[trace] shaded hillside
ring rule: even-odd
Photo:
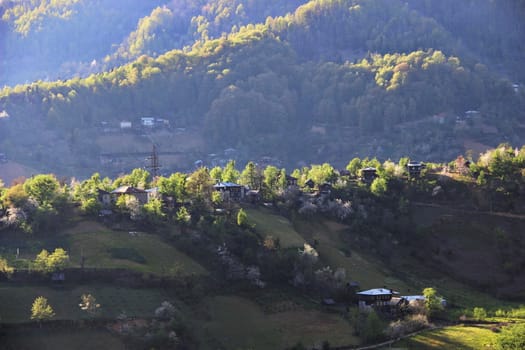
[[[495,68],[477,62],[478,53],[469,51],[458,38],[437,20],[423,15],[398,1],[352,1],[312,1],[286,16],[266,19],[265,23],[238,27],[216,39],[209,39],[223,30],[219,14],[224,14],[225,23],[242,23],[252,18],[251,11],[258,7],[256,1],[246,8],[246,15],[226,16],[233,2],[205,8],[215,21],[197,30],[200,36],[191,49],[171,51],[155,58],[141,56],[132,63],[87,78],[56,82],[41,82],[4,89],[0,94],[0,107],[12,117],[5,125],[9,136],[0,146],[28,163],[42,162],[47,156],[22,151],[20,145],[34,149],[52,147],[66,159],[70,168],[95,168],[94,158],[103,151],[89,141],[97,137],[101,123],[109,123],[118,129],[119,121],[130,120],[137,124],[141,116],[153,116],[169,121],[173,128],[190,128],[206,140],[206,144],[197,150],[194,160],[228,147],[239,149],[243,159],[269,155],[291,165],[323,159],[340,165],[346,162],[351,154],[396,157],[406,154],[419,158],[448,159],[464,151],[464,142],[495,146],[496,140],[505,139],[518,144],[525,136],[524,130],[516,126],[523,117],[525,102],[524,90],[501,77]],[[150,17],[141,20],[137,31],[126,40],[119,53],[128,59],[144,53],[157,55],[165,45],[181,44],[192,36],[191,31],[181,36],[170,36],[186,26],[164,27],[178,23],[173,9],[167,6],[155,9]],[[51,135],[39,132],[24,141],[28,124],[48,130]],[[287,10],[268,2],[268,13]],[[65,141],[50,145],[49,140],[58,136]],[[180,168],[189,168],[192,163],[186,162]]]

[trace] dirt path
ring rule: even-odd
[[[525,214],[515,214],[503,212],[483,211],[479,211],[462,209],[454,208],[449,206],[431,203],[415,202],[410,203],[417,206],[427,207],[431,207],[449,210],[452,211],[464,214],[479,215],[486,215],[504,217],[512,218],[516,219],[525,220]]]

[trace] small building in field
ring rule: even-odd
[[[229,182],[220,182],[213,186],[216,191],[220,192],[223,200],[227,200],[240,201],[245,197],[246,189],[244,186],[237,184]]]
[[[418,177],[421,175],[421,171],[426,167],[424,163],[420,162],[414,162],[410,161],[407,165],[407,172],[408,170],[409,177],[414,178]]]
[[[143,205],[144,204],[148,202],[148,193],[144,190],[140,189],[130,186],[122,186],[118,188],[111,192],[111,201],[116,202],[120,197],[124,195],[128,195],[133,197],[137,199],[139,203]]]
[[[374,167],[367,167],[362,169],[361,170],[361,177],[362,181],[369,183],[373,181],[377,176],[377,169]]]

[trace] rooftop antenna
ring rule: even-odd
[[[156,146],[157,145],[153,144],[151,156],[146,159],[150,161],[150,165],[149,165],[145,167],[151,171],[154,178],[158,176],[158,172],[160,168],[158,155]]]

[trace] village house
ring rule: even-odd
[[[394,295],[398,295],[399,293],[392,290],[393,289],[379,288],[374,288],[376,289],[371,289],[363,291],[356,293],[358,299],[358,303],[360,307],[365,306],[380,306],[389,305],[391,300]]]
[[[244,186],[230,182],[220,182],[213,186],[216,191],[220,192],[223,200],[227,200],[238,201],[242,200],[245,196],[246,192],[246,188]]]
[[[365,182],[370,183],[377,177],[377,171],[375,167],[368,167],[361,169],[361,180]]]
[[[415,178],[420,176],[421,175],[421,171],[426,167],[424,163],[420,162],[416,162],[410,161],[407,165],[407,170],[410,178]]]
[[[112,202],[116,202],[120,197],[124,195],[128,195],[133,197],[137,199],[138,202],[142,205],[148,202],[148,193],[144,190],[140,189],[130,186],[122,186],[118,188],[111,192],[111,198]]]
[[[155,118],[151,117],[142,117],[141,120],[141,125],[144,127],[152,128],[154,126],[155,122]]]
[[[297,186],[298,181],[297,178],[294,177],[289,175],[286,175],[286,183],[287,187]]]
[[[106,208],[110,206],[112,202],[111,200],[111,196],[110,192],[100,189],[98,189],[98,200],[101,205]]]
[[[121,121],[120,124],[120,129],[123,130],[128,130],[132,129],[132,122],[130,121]]]

